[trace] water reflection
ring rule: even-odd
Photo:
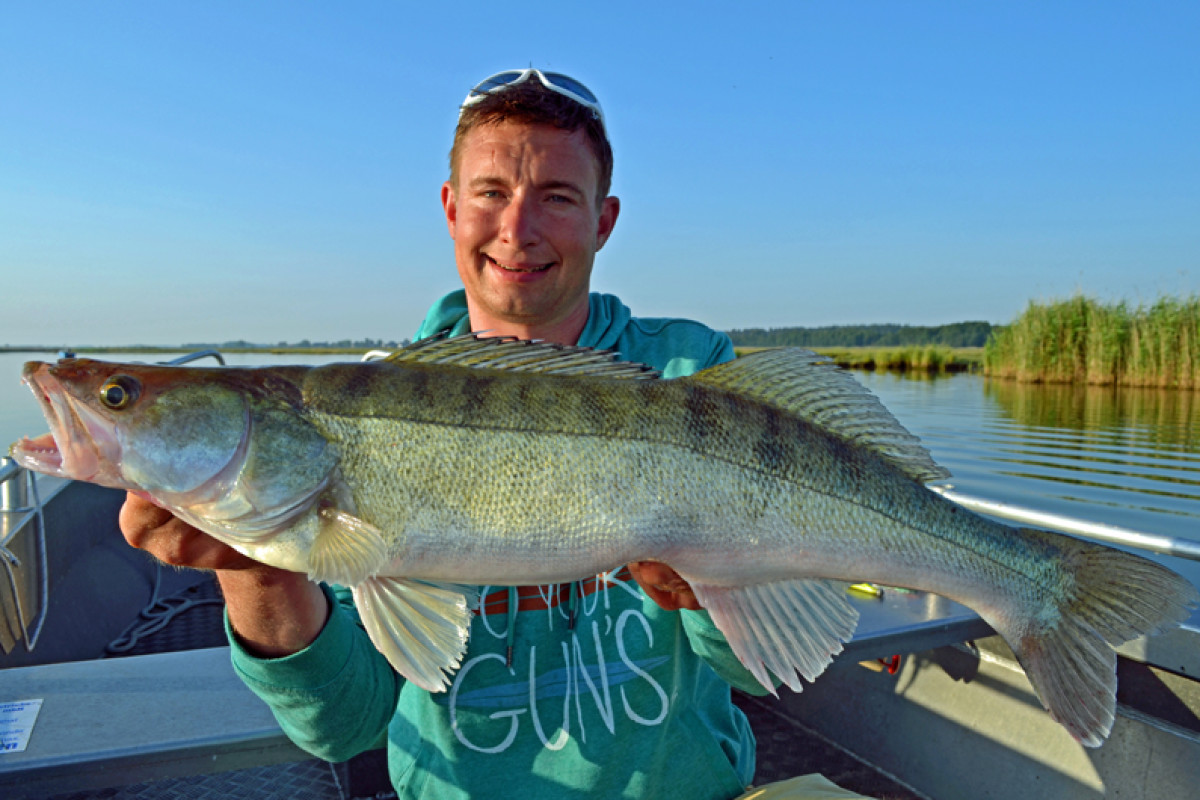
[[[984,394],[995,401],[1016,423],[1036,428],[1062,429],[1104,433],[1103,439],[1111,439],[1123,443],[1143,443],[1194,451],[1200,443],[1200,392],[1142,388],[1028,384],[996,379],[984,380]]]
[[[1149,532],[1195,539],[1200,538],[1200,393],[1169,390],[1033,385],[961,375],[931,380],[886,374],[856,373],[857,378],[880,396],[885,404],[930,450],[935,459],[953,472],[952,484],[966,494]]]

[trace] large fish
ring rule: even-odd
[[[665,561],[687,580],[742,662],[769,689],[777,679],[797,690],[819,675],[852,634],[858,617],[835,579],[867,580],[942,594],[975,609],[1011,645],[1050,714],[1084,744],[1096,747],[1112,728],[1116,678],[1114,644],[1177,624],[1200,599],[1188,581],[1150,560],[1067,536],[1000,525],[948,502],[923,485],[946,475],[876,399],[845,373],[806,350],[763,351],[674,381],[594,351],[471,336],[405,347],[385,362],[273,368],[194,368],[121,364],[78,359],[26,364],[24,378],[40,400],[53,434],[14,444],[11,455],[24,467],[137,492],[256,560],[351,587],[371,640],[401,674],[431,691],[442,690],[465,649],[472,599],[464,584],[541,584],[574,580],[638,560]]]

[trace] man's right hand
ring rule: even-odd
[[[260,657],[278,657],[294,653],[310,644],[322,630],[329,614],[329,605],[323,592],[303,574],[283,570],[255,561],[176,517],[170,512],[130,492],[119,514],[119,527],[129,544],[170,565],[214,571],[225,599],[230,622],[239,640],[248,651]]]
[[[176,517],[169,511],[133,493],[129,493],[119,515],[119,527],[130,545],[146,551],[159,560],[173,566],[212,570],[244,569],[264,566]]]

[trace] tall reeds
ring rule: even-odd
[[[1149,306],[1131,307],[1124,301],[1107,305],[1081,295],[1067,300],[1044,303],[1033,301],[1011,326],[995,330],[984,349],[984,374],[1030,382],[1200,388],[1200,298],[1163,298]]]

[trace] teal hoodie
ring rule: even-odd
[[[760,694],[762,689],[737,660],[706,612],[666,612],[645,596],[624,567],[568,585],[482,588],[480,607],[472,622],[468,650],[448,692],[433,694],[405,682],[373,647],[360,624],[347,589],[325,588],[335,609],[320,636],[305,650],[281,659],[254,659],[231,638],[234,666],[248,686],[270,705],[285,732],[303,749],[328,760],[345,760],[386,740],[390,777],[399,797],[462,800],[466,798],[678,798],[682,800],[723,800],[737,796],[750,784],[754,770],[754,739],[745,717],[731,702],[729,684]],[[688,320],[635,318],[616,297],[593,293],[580,345],[619,351],[625,358],[650,364],[671,378],[733,358],[729,337]],[[444,332],[452,336],[469,331],[464,293],[458,290],[435,304],[418,332],[418,338]]]

